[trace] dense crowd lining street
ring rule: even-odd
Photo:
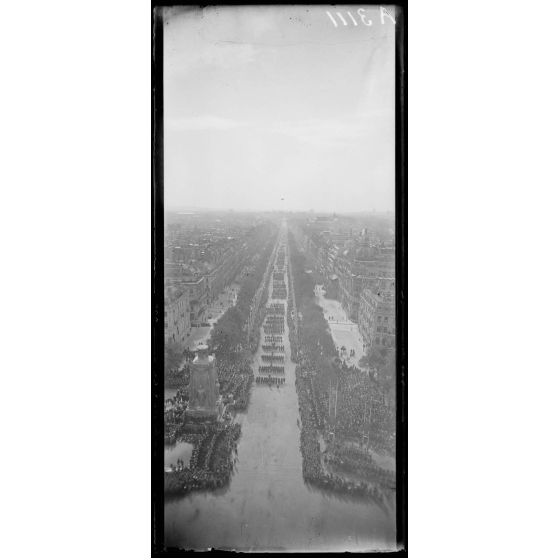
[[[215,483],[214,488],[223,487],[217,492],[193,493],[181,499],[168,501],[165,509],[168,544],[175,542],[178,546],[204,547],[210,540],[212,546],[221,544],[241,549],[258,549],[266,541],[265,547],[285,548],[285,540],[291,540],[293,548],[324,549],[342,534],[350,533],[348,547],[356,550],[367,544],[388,548],[393,544],[392,515],[394,511],[367,501],[340,499],[335,494],[343,495],[325,484],[320,489],[306,484],[304,445],[307,441],[302,430],[305,405],[309,402],[297,394],[295,364],[292,359],[291,331],[286,323],[286,306],[289,293],[287,277],[287,227],[283,225],[278,241],[280,249],[276,251],[275,268],[282,271],[283,281],[274,273],[269,280],[266,298],[263,302],[269,322],[264,318],[260,326],[258,347],[252,360],[254,383],[245,410],[233,412],[233,423],[238,425],[239,438],[229,446],[234,456],[230,472],[230,483]],[[266,373],[260,369],[270,366],[269,356],[278,357],[269,345],[282,347],[281,372]],[[291,510],[297,506],[313,515],[293,521]],[[184,530],[175,528],[194,510],[192,529]],[[212,446],[213,437],[206,444],[204,456],[207,462]],[[193,454],[199,464],[205,462],[197,456],[195,448]],[[320,519],[317,523],[307,517]],[[200,483],[205,478],[200,473]]]

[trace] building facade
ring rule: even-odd
[[[208,308],[224,289],[233,282],[246,260],[248,229],[238,230],[231,226],[225,227],[218,225],[211,227],[184,227],[168,224],[165,248],[165,285],[186,291],[189,295],[190,307],[189,319],[191,328],[206,324]]]
[[[374,345],[391,349],[395,347],[395,245],[391,229],[379,231],[377,220],[370,219],[370,228],[367,224],[355,226],[359,223],[339,218],[329,219],[312,219],[300,225],[295,235],[298,244],[304,251],[311,265],[323,274],[328,296],[338,299],[350,320],[357,322],[365,343],[370,346]]]
[[[187,346],[187,341],[190,331],[190,303],[189,296],[187,291],[183,291],[175,287],[168,287],[165,291],[165,308],[164,312],[165,316],[164,320],[165,328],[165,343],[178,343],[185,350]]]
[[[197,277],[190,277],[183,280],[181,284],[187,291],[189,293],[190,301],[190,321],[192,326],[198,326],[205,321],[207,308],[210,297],[210,293],[208,277],[204,275]]]
[[[380,295],[367,288],[362,291],[360,299],[360,304],[358,322],[359,329],[366,345],[379,348],[385,348],[389,350],[395,349],[396,345],[396,336],[395,309],[394,298]]]

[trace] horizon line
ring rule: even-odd
[[[164,208],[164,211],[170,213],[177,213],[185,211],[198,212],[225,212],[248,213],[329,213],[338,215],[349,214],[360,214],[364,213],[377,214],[395,213],[395,210],[378,210],[374,209],[362,210],[341,210],[306,209],[289,210],[285,209],[247,209],[225,208],[184,207],[174,207],[172,208]]]

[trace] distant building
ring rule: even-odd
[[[206,323],[207,311],[210,305],[229,284],[233,282],[245,261],[247,252],[247,239],[251,233],[251,228],[238,228],[234,224],[224,227],[218,218],[214,223],[200,227],[192,222],[190,227],[168,224],[164,250],[165,284],[188,292],[190,303],[190,326],[196,327]]]
[[[205,321],[206,312],[209,299],[209,286],[207,276],[200,276],[198,277],[187,277],[183,279],[181,283],[186,290],[188,291],[190,299],[190,321],[192,325],[199,325]]]
[[[326,215],[308,219],[305,224],[295,228],[293,232],[297,245],[307,258],[309,263],[323,275],[327,296],[335,298],[340,301],[350,320],[357,322],[366,344],[390,348],[395,347],[395,241],[392,228],[388,228],[390,223],[377,218],[360,221],[353,219],[335,217],[330,220]]]
[[[190,330],[190,302],[188,292],[176,287],[167,287],[165,291],[165,308],[164,312],[165,316],[164,322],[165,328],[165,343],[177,343],[185,350],[187,346],[187,340]]]
[[[365,289],[361,292],[360,299],[360,303],[358,315],[358,326],[364,341],[369,346],[374,346],[380,348],[394,349],[396,345],[396,339],[395,310],[394,297],[378,294],[369,289]]]

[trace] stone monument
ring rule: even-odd
[[[202,418],[204,417],[217,419],[220,414],[220,406],[219,385],[215,368],[214,356],[209,354],[209,350],[207,345],[200,345],[196,350],[196,356],[190,367],[189,402],[187,413],[189,416]]]

